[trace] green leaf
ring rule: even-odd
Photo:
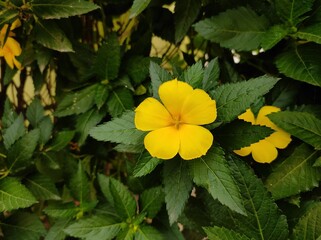
[[[275,25],[268,29],[262,38],[261,44],[263,49],[266,51],[272,48],[273,47],[283,39],[283,38],[288,35],[290,30],[283,25]]]
[[[141,226],[140,226],[137,231],[135,236],[135,240],[162,240],[164,239],[160,232],[158,232],[158,230],[153,227],[145,225]]]
[[[154,98],[159,98],[158,91],[159,86],[164,82],[165,82],[174,78],[167,72],[167,71],[162,68],[156,63],[151,61],[150,64],[149,68],[151,80],[152,89]]]
[[[55,218],[68,218],[75,217],[79,211],[81,211],[80,207],[75,205],[73,202],[67,203],[62,203],[52,202],[54,203],[50,203],[43,211],[49,216]]]
[[[78,139],[78,143],[79,145],[83,145],[85,142],[90,130],[91,129],[99,123],[103,118],[105,114],[94,109],[93,109],[79,116],[76,121],[76,133],[77,131],[79,137]]]
[[[2,126],[3,128],[7,128],[11,126],[18,116],[9,99],[6,99],[5,103],[4,101],[4,108],[3,115],[1,121],[2,119]]]
[[[146,175],[152,172],[156,167],[158,165],[163,161],[159,159],[151,156],[147,153],[145,153],[140,156],[133,171],[133,176],[136,177],[141,177]]]
[[[98,182],[101,190],[103,194],[103,195],[108,202],[109,202],[113,207],[115,203],[111,192],[110,185],[110,178],[102,174],[98,174]]]
[[[308,83],[317,86],[321,87],[321,73],[320,60],[317,56],[321,55],[321,48],[319,45],[311,44],[304,44],[288,50],[284,52],[277,57],[276,64],[280,72],[287,76],[296,80]]]
[[[293,26],[297,25],[299,23],[306,18],[301,16],[303,15],[311,10],[313,5],[314,0],[299,1],[293,0],[277,0],[279,1],[275,1],[275,4],[276,10],[278,14],[282,19],[286,20]]]
[[[176,222],[178,218],[181,214],[188,199],[193,186],[191,177],[189,176],[189,172],[187,163],[184,160],[176,159],[171,161],[165,161],[164,163],[163,178],[165,198],[166,206],[169,217],[169,221],[171,225]]]
[[[236,232],[227,228],[214,226],[215,227],[208,227],[204,228],[209,240],[246,240],[250,240],[252,239],[242,234]]]
[[[320,202],[316,202],[304,215],[305,216],[301,217],[296,225],[293,230],[293,238],[291,238],[295,240],[308,239],[317,239],[319,240],[321,236],[321,204]]]
[[[61,29],[54,21],[50,20],[42,20],[38,19],[34,28],[35,40],[39,43],[45,47],[61,52],[73,52],[73,48],[71,43],[70,41],[65,34]]]
[[[56,221],[55,221],[53,225],[50,228],[45,238],[45,240],[63,240],[66,238],[66,234],[63,230],[69,225],[70,221],[70,219],[60,219]]]
[[[309,113],[305,112],[299,112],[284,111],[276,113],[270,114],[269,113],[268,117],[271,121],[275,123],[276,125],[292,135],[313,146],[316,150],[321,150],[321,120],[317,118],[313,115]]]
[[[246,214],[241,197],[240,192],[233,178],[233,175],[228,166],[225,159],[223,150],[217,147],[213,147],[204,157],[191,161],[190,165],[193,178],[193,180],[197,185],[205,187],[213,197],[215,199],[219,200],[223,204],[227,206],[232,210],[236,212],[244,215]]]
[[[121,223],[117,223],[112,219],[105,216],[94,215],[94,216],[87,218],[82,219],[75,223],[74,223],[67,227],[64,231],[69,235],[75,237],[83,238],[87,240],[98,240],[96,239],[106,240],[113,239],[118,233],[121,229]]]
[[[28,207],[37,202],[33,195],[32,195],[26,187],[19,182],[16,178],[6,177],[7,178],[0,179],[0,212],[14,210],[12,209],[24,208]]]
[[[6,240],[30,240],[41,239],[41,237],[45,236],[46,232],[45,228],[43,224],[40,220],[38,216],[35,214],[28,213],[24,212],[19,212],[15,214],[4,220],[0,225],[3,231]]]
[[[7,159],[8,168],[10,172],[15,172],[27,167],[33,163],[31,159],[36,148],[39,139],[40,133],[39,129],[34,129],[25,135],[12,146],[9,150],[8,156]]]
[[[95,95],[97,87],[96,83],[79,91],[67,94],[58,104],[55,114],[55,116],[60,117],[68,116],[70,115],[83,113],[89,110],[95,103]]]
[[[288,236],[288,227],[286,218],[281,212],[270,196],[260,179],[256,177],[251,168],[250,168],[240,159],[234,156],[231,156],[228,162],[232,173],[236,181],[240,191],[244,206],[246,210],[247,216],[232,213],[233,222],[236,224],[233,230],[253,239],[265,239],[286,240]]]
[[[136,201],[126,187],[119,181],[113,178],[110,178],[110,191],[113,199],[114,207],[119,216],[121,216],[123,220],[125,220],[134,216],[136,212]]]
[[[215,136],[218,142],[223,146],[230,150],[237,150],[243,147],[249,146],[253,143],[255,143],[262,139],[267,137],[275,131],[265,126],[253,125],[249,122],[241,121],[234,121],[231,123],[227,124],[219,129],[215,132]]]
[[[316,24],[304,27],[299,29],[297,33],[296,34],[299,38],[314,42],[320,44],[321,44],[321,32],[320,25],[321,24],[317,23]]]
[[[134,108],[134,103],[133,96],[131,91],[125,88],[118,88],[118,89],[111,91],[110,96],[107,102],[108,110],[112,117],[118,117],[124,112],[127,110],[130,110]]]
[[[75,134],[75,132],[73,131],[61,131],[57,133],[57,134],[50,145],[46,150],[47,151],[56,151],[56,152],[60,151],[68,145],[69,143],[73,138]]]
[[[61,199],[59,195],[58,191],[53,181],[47,176],[40,174],[36,174],[30,177],[26,178],[25,177],[26,185],[33,195],[39,200],[59,200]]]
[[[217,57],[216,57],[208,63],[208,64],[204,70],[204,74],[202,82],[202,89],[207,92],[207,91],[211,90],[218,85],[219,82],[220,70],[218,59]]]
[[[234,9],[230,9],[214,17],[205,19],[200,21],[194,25],[195,29],[200,35],[206,39],[219,43],[223,47],[224,47],[241,51],[246,51],[258,49],[268,25],[268,21],[266,17],[257,15],[252,9],[244,7],[239,7]]]
[[[53,123],[49,116],[45,116],[39,123],[38,126],[39,131],[40,129],[40,134],[39,143],[44,145],[45,144],[50,140],[52,134],[53,124]]]
[[[38,16],[45,19],[53,19],[66,18],[72,16],[80,15],[94,10],[98,8],[98,6],[91,2],[82,0],[66,0],[62,1],[58,0],[45,0],[47,1],[39,0],[33,0],[31,3],[31,8],[34,13]]]
[[[308,144],[302,144],[296,148],[292,154],[281,163],[273,169],[273,171],[267,178],[265,184],[268,190],[271,192],[274,199],[279,199],[295,195],[301,192],[309,191],[313,188],[318,186],[321,179],[321,169],[313,167],[314,163],[318,157],[318,151],[312,149]]]
[[[121,59],[120,46],[117,36],[115,34],[111,34],[108,38],[107,42],[100,47],[97,54],[97,57],[94,63],[93,68],[94,72],[98,77],[101,80],[107,80],[109,81],[114,79],[117,78],[120,66]]]
[[[183,80],[193,87],[195,88],[201,86],[204,74],[204,72],[201,61],[199,61],[193,65],[189,67],[183,72],[182,76],[182,80]]]
[[[95,97],[95,103],[98,109],[102,109],[101,108],[106,102],[109,96],[110,90],[107,85],[103,84],[99,84],[97,87]]]
[[[137,16],[144,10],[145,10],[151,1],[152,0],[134,0],[132,7],[131,5],[130,14],[130,18],[136,17]]]
[[[276,83],[279,79],[269,76],[265,75],[260,77],[251,79],[247,81],[240,82],[227,84],[222,85],[213,91],[212,98],[216,100],[218,120],[220,121],[227,122],[234,120],[237,116],[246,111],[251,105],[257,101],[257,99],[267,93]]]
[[[99,141],[109,141],[119,143],[129,144],[133,144],[142,143],[145,135],[145,133],[135,128],[134,121],[134,111],[126,111],[121,117],[117,118],[91,129],[89,134],[94,138]]]
[[[5,148],[8,149],[20,138],[24,135],[25,135],[26,131],[24,124],[24,119],[22,114],[20,114],[9,127],[3,130],[3,135],[2,135]]]
[[[160,210],[164,202],[164,193],[162,188],[160,187],[155,187],[146,190],[141,194],[139,199],[140,201],[141,213],[146,212],[148,218],[154,218]]]
[[[313,167],[321,167],[321,157],[320,157],[316,159],[313,165]]]
[[[6,8],[8,9],[2,9],[0,13],[0,25],[2,28],[2,25],[8,23],[13,22],[13,20],[17,17],[19,13],[18,9],[12,9]]]
[[[201,2],[199,1],[187,0],[177,0],[175,6],[174,20],[175,28],[175,42],[177,43],[181,41],[187,33],[191,25],[196,19],[200,11],[201,7]]]
[[[26,116],[30,123],[34,128],[37,128],[42,119],[44,118],[45,114],[44,109],[42,105],[40,100],[38,98],[34,98],[34,99],[30,105],[28,107],[26,112]]]
[[[72,175],[69,183],[69,187],[74,197],[80,202],[80,206],[82,207],[82,205],[84,202],[88,202],[90,199],[90,187],[88,178],[83,168],[82,163],[83,162],[79,161],[77,171]]]
[[[145,80],[149,73],[149,70],[150,58],[141,56],[134,56],[130,58],[127,61],[125,67],[127,75],[128,74],[135,84],[139,84],[143,82]]]
[[[145,148],[143,143],[138,143],[136,144],[118,144],[118,145],[114,147],[114,150],[118,152],[129,153],[139,153],[143,152]]]

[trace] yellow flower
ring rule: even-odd
[[[277,158],[278,153],[276,148],[282,149],[286,148],[291,141],[290,134],[281,129],[274,124],[270,120],[266,115],[271,113],[280,111],[279,107],[271,106],[265,106],[260,109],[256,119],[251,109],[247,109],[246,112],[239,116],[238,118],[251,123],[253,125],[259,125],[268,127],[276,131],[264,139],[263,139],[256,143],[254,143],[247,147],[242,148],[239,150],[234,150],[235,153],[241,156],[246,156],[251,153],[254,160],[260,163],[269,163]]]
[[[150,97],[146,99],[136,108],[135,121],[136,128],[143,131],[150,131],[146,136],[144,140],[145,147],[153,157],[164,159],[172,159],[178,152],[183,160],[189,160],[200,157],[206,153],[213,143],[213,136],[210,131],[200,125],[212,123],[216,118],[216,102],[204,91],[200,89],[194,89],[187,83],[175,79],[164,83],[159,88],[159,95],[162,103],[155,99]]]
[[[15,65],[18,69],[21,69],[21,64],[15,57],[20,55],[22,51],[20,45],[20,44],[12,37],[16,35],[10,31],[21,25],[21,23],[19,19],[17,19],[11,26],[7,38],[6,37],[8,27],[8,23],[4,25],[0,32],[0,57],[4,57],[8,65],[13,69]]]

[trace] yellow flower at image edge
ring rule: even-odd
[[[259,125],[268,127],[276,131],[271,134],[271,135],[263,139],[256,143],[254,143],[247,147],[242,148],[239,150],[234,150],[235,153],[241,156],[246,156],[251,153],[254,160],[260,163],[269,163],[276,159],[278,154],[277,148],[282,149],[286,148],[291,141],[291,136],[286,132],[278,127],[273,123],[270,120],[266,115],[271,113],[280,111],[279,107],[269,106],[265,106],[260,109],[256,119],[251,109],[247,109],[247,111],[238,117],[238,118],[251,123],[253,125]]]
[[[16,36],[13,32],[9,31],[8,37],[5,39],[6,34],[8,26],[8,24],[5,24],[3,28],[1,29],[0,34],[0,57],[4,57],[8,65],[13,69],[15,65],[18,69],[21,69],[21,65],[20,63],[15,57],[20,55],[22,51],[20,45],[12,36]],[[21,25],[20,20],[17,19],[12,25],[11,24],[10,30],[12,30]]]
[[[194,89],[187,83],[174,79],[161,84],[158,91],[161,102],[154,98],[148,97],[135,109],[135,124],[137,129],[144,131],[150,131],[146,136],[144,140],[145,147],[153,157],[164,159],[171,159],[178,153],[182,159],[187,160],[194,159],[206,154],[213,142],[213,136],[210,131],[200,125],[212,123],[216,118],[216,102],[204,91],[200,89]]]

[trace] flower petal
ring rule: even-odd
[[[185,160],[189,160],[194,159],[206,154],[213,142],[213,136],[211,132],[205,128],[200,126],[185,124],[181,124],[179,127],[180,141],[179,155]]]
[[[211,123],[216,119],[217,115],[216,106],[216,102],[210,98],[210,96],[204,91],[200,89],[195,89],[186,99],[183,106],[182,105],[181,116],[180,121],[184,123],[199,125],[207,124]]]
[[[275,130],[279,130],[279,128],[267,117],[265,116],[271,113],[280,111],[280,108],[273,106],[263,106],[260,110],[257,116],[256,123],[256,124],[266,126],[271,128]]]
[[[238,119],[244,120],[244,121],[252,123],[253,126],[255,123],[255,117],[252,111],[250,110],[252,109],[247,109],[244,113],[238,116]]]
[[[291,141],[291,135],[286,132],[285,133],[282,129],[281,131],[279,131],[272,133],[269,137],[265,138],[265,140],[271,143],[276,147],[280,149],[282,149],[286,148]]]
[[[9,51],[6,50],[8,49],[4,49],[4,56],[5,60],[11,69],[15,68],[14,67],[14,60],[13,62],[14,57],[12,53]]]
[[[165,107],[157,100],[153,98],[147,98],[136,108],[135,113],[135,125],[137,129],[144,131],[150,131],[169,126],[174,123],[171,116]]]
[[[20,55],[22,51],[19,43],[14,39],[10,37],[8,37],[4,47],[8,48],[13,54],[14,56],[18,56]]]
[[[11,25],[10,30],[12,30],[16,28],[21,26],[21,21],[18,19],[16,19]]]
[[[181,110],[186,98],[193,92],[193,88],[188,84],[184,82],[175,79],[166,82],[160,85],[159,90],[159,95],[161,100],[166,108],[169,112],[174,118],[179,116],[181,112]]]
[[[273,144],[265,140],[260,140],[260,141],[251,145],[252,151],[252,156],[255,161],[261,163],[269,163],[276,159],[278,153],[276,149],[273,145]]]
[[[247,146],[249,147],[244,147],[238,150],[234,150],[233,152],[240,156],[244,157],[245,156],[249,155],[251,152],[252,151],[251,146]]]
[[[173,126],[162,128],[152,131],[145,136],[144,143],[145,147],[151,155],[151,156],[156,157],[162,159],[170,159],[174,157],[178,152],[179,148],[180,140],[178,129]]]

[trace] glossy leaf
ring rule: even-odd
[[[66,147],[70,142],[73,138],[75,134],[75,132],[73,131],[60,131],[55,137],[47,150],[48,151],[59,151]]]
[[[321,44],[321,31],[318,23],[302,28],[300,28],[296,34],[299,38],[314,42],[320,44]]]
[[[146,175],[153,171],[156,167],[158,165],[163,161],[157,158],[153,157],[146,153],[147,154],[142,154],[138,160],[134,169],[133,172],[134,177],[141,177]]]
[[[265,51],[270,49],[274,47],[277,44],[288,34],[290,30],[285,27],[287,26],[279,25],[274,25],[266,31],[266,32],[263,36],[261,41],[262,45],[262,47]]]

